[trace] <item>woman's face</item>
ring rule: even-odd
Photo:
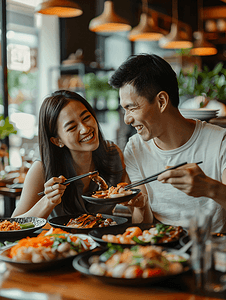
[[[99,145],[98,128],[97,122],[93,116],[88,110],[81,102],[77,101],[70,101],[61,111],[58,117],[57,123],[58,131],[58,137],[59,146],[64,145],[68,147],[71,152],[82,152],[93,151],[97,149]]]

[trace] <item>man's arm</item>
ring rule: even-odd
[[[176,188],[180,190],[190,196],[197,197],[206,197],[212,199],[219,204],[226,210],[226,168],[223,172],[222,177],[222,182],[218,181],[207,176],[205,174],[200,167],[195,164],[188,164],[184,166],[175,170],[167,171],[158,176],[158,180],[163,183],[170,183]]]

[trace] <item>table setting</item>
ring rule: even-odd
[[[29,282],[34,286],[43,280],[47,280],[46,286],[48,286],[49,292],[53,292],[52,285],[61,284],[62,279],[69,292],[65,290],[62,295],[69,297],[65,299],[82,299],[82,291],[87,290],[88,294],[92,295],[91,290],[94,288],[98,294],[103,296],[103,290],[110,284],[113,294],[124,293],[124,297],[128,294],[131,287],[136,298],[140,293],[140,299],[145,299],[149,293],[157,293],[161,300],[164,294],[187,293],[191,293],[197,296],[210,296],[216,299],[224,299],[224,293],[197,289],[196,283],[196,279],[191,261],[191,256],[192,250],[187,249],[180,251],[181,247],[181,240],[190,234],[187,229],[183,229],[183,233],[174,244],[170,243],[164,243],[164,247],[162,244],[132,245],[128,248],[135,247],[156,247],[161,249],[161,251],[170,252],[172,254],[184,257],[183,267],[177,274],[159,274],[144,278],[140,276],[132,278],[121,278],[91,274],[89,270],[90,266],[90,258],[94,256],[100,256],[109,249],[105,245],[101,245],[92,238],[92,230],[101,235],[112,230],[112,228],[117,228],[119,232],[123,232],[124,229],[135,225],[130,223],[117,224],[119,225],[100,228],[90,229],[88,233],[77,233],[73,234],[87,239],[93,243],[93,248],[69,258],[56,259],[45,262],[39,262],[35,263],[27,262],[18,262],[6,261],[12,259],[6,257],[2,260],[2,252],[0,255],[0,260],[6,264],[10,277],[9,276],[3,280],[3,288],[8,286],[7,283],[14,279],[14,273],[17,278],[15,288],[22,287],[29,291],[29,283],[25,283],[24,280],[29,278]],[[43,227],[38,229],[37,234],[34,232],[27,235],[35,237],[41,232],[47,232],[54,229],[63,230],[53,224],[48,223]],[[147,226],[155,227],[155,224],[139,224],[140,228],[147,228]],[[37,291],[41,292],[43,289],[37,286]],[[56,286],[55,292],[62,293]],[[80,287],[81,278],[83,282],[83,288]],[[96,279],[101,285],[96,286]],[[70,230],[63,232],[71,233]],[[76,297],[74,298],[73,293],[76,293]],[[135,289],[139,287],[139,292]],[[110,299],[106,294],[106,299]],[[116,247],[120,246],[117,243]],[[79,294],[81,298],[77,296]]]
[[[130,298],[142,300],[152,295],[158,299],[174,299],[175,294],[181,295],[181,299],[189,299],[186,295],[191,295],[198,300],[205,299],[206,295],[215,299],[225,299],[226,281],[226,240],[223,234],[211,232],[211,217],[206,209],[205,214],[198,212],[186,217],[190,224],[188,228],[159,223],[149,224],[131,224],[126,217],[101,214],[76,214],[60,216],[47,220],[40,218],[2,218],[0,223],[6,221],[18,223],[22,227],[17,230],[0,231],[0,241],[4,244],[0,248],[0,266],[4,264],[4,271],[2,275],[2,288],[12,287],[30,291],[45,292],[60,295],[60,299],[69,299],[83,300],[84,291],[90,299],[95,295],[94,299],[111,299],[114,295],[118,300]],[[162,171],[141,181],[128,185],[124,185],[123,189],[128,190],[145,182],[155,180]],[[121,200],[129,195],[122,195],[122,185],[117,188],[116,197],[111,199]],[[103,291],[111,286],[112,295],[108,295]],[[33,223],[30,228],[23,229],[23,224]],[[65,288],[62,289],[62,281]]]

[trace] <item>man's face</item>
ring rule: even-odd
[[[135,88],[130,84],[126,85],[119,89],[120,99],[120,103],[124,110],[125,111],[124,120],[125,123],[132,126],[136,129],[138,134],[139,134],[145,142],[155,137],[158,137],[160,130],[159,124],[161,115],[157,100],[156,101],[156,97],[151,104],[145,97],[138,95]]]

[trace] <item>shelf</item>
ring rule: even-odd
[[[68,73],[68,71],[71,75],[71,73],[83,75],[87,73],[91,73],[104,72],[114,71],[114,69],[110,68],[97,68],[91,67],[82,63],[78,63],[74,64],[68,65],[67,64],[56,66],[50,68],[50,71],[57,70],[57,69],[61,71],[63,73]]]
[[[67,74],[70,75],[77,75],[82,78],[85,74],[90,73],[106,72],[114,71],[114,69],[110,68],[101,68],[91,67],[82,63],[77,63],[75,64],[62,64],[57,66],[53,66],[49,68],[48,79],[50,90],[51,93],[53,91],[52,86],[52,82],[53,74],[51,74],[55,71],[60,71],[62,76]],[[84,89],[78,88],[82,90]]]

